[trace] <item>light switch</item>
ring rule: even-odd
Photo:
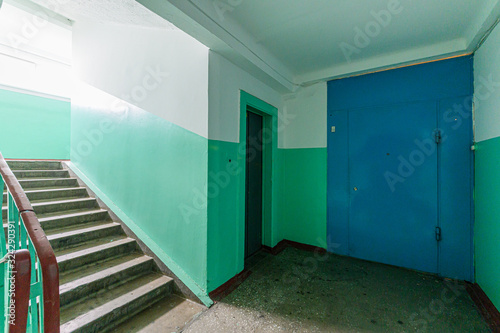
[[[336,127],[334,126],[331,127],[331,132],[334,133],[336,132]]]

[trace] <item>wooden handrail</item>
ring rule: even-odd
[[[60,309],[59,286],[59,270],[55,254],[34,212],[30,211],[21,213],[21,217],[24,224],[36,251],[41,268],[43,287],[44,324],[44,332],[49,333],[58,333],[60,328]]]
[[[25,333],[27,328],[29,304],[31,273],[31,260],[29,251],[25,249],[16,251],[12,255],[8,255],[12,260],[13,265],[12,269],[13,281],[15,288],[15,292],[12,297],[8,298],[10,304],[6,304],[10,309],[13,309],[12,317],[6,317],[9,322],[9,333]]]
[[[49,333],[60,333],[60,314],[59,283],[59,270],[55,254],[43,230],[31,204],[20,184],[0,152],[0,172],[16,206],[19,211],[21,220],[30,238],[38,258],[42,275],[44,332]]]

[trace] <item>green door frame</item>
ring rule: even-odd
[[[276,196],[276,190],[274,186],[276,173],[276,165],[275,161],[277,149],[278,109],[267,103],[241,90],[240,93],[240,131],[239,164],[243,169],[240,175],[240,181],[239,206],[239,237],[240,241],[239,256],[244,262],[245,244],[245,204],[246,188],[245,184],[246,166],[246,128],[247,124],[246,119],[247,109],[263,117],[263,192],[262,245],[271,247],[275,246],[277,242],[277,237],[276,212],[274,203]]]

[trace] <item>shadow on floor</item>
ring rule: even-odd
[[[491,332],[479,314],[462,283],[404,269],[328,254],[321,255],[288,248],[277,256],[267,255],[254,264],[250,277],[232,293],[200,316],[185,329],[185,333],[200,332],[356,332]]]

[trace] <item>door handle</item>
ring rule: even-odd
[[[358,188],[356,187],[353,188],[354,191],[358,191]]]

